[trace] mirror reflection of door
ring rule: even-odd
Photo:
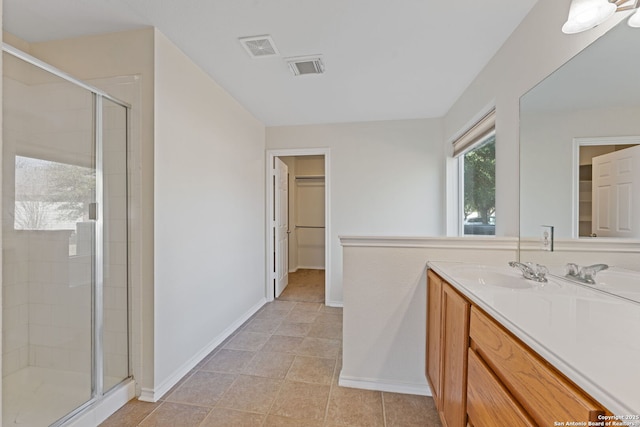
[[[638,188],[639,183],[633,184],[630,180],[633,174],[625,170],[631,166],[627,149],[634,148],[636,153],[640,153],[640,146],[625,144],[587,145],[579,147],[579,170],[578,227],[579,237],[638,237],[639,228],[636,224],[634,234],[627,229],[633,225],[631,220],[633,211],[638,215],[637,208],[633,209],[630,188]],[[634,169],[636,177],[640,170],[640,163],[636,163]],[[613,167],[621,172],[615,174],[616,178],[609,175],[614,172],[609,167]],[[620,157],[620,162],[613,159]]]
[[[624,237],[635,238],[640,237],[640,228],[633,218],[640,210],[640,199],[632,196],[640,186],[640,146],[635,146],[593,158],[593,167],[592,224],[593,234],[603,237]]]

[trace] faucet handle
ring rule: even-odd
[[[575,263],[567,263],[565,267],[566,275],[573,276],[578,276],[580,272],[580,267]]]

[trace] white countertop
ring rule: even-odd
[[[519,271],[508,267],[484,266],[450,262],[429,262],[428,266],[453,285],[470,300],[489,314],[603,405],[615,415],[640,415],[640,304],[590,289],[559,278],[549,277],[549,282],[544,284],[524,279]]]

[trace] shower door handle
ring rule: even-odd
[[[98,204],[96,203],[90,203],[89,206],[89,220],[97,220]]]

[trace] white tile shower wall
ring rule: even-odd
[[[4,303],[3,316],[3,373],[6,375],[26,367],[28,363],[28,333],[29,313],[28,276],[28,264],[26,260],[28,255],[28,247],[26,243],[24,234],[14,232],[5,234],[6,245],[3,251],[3,299]]]
[[[13,213],[15,180],[14,175],[15,160],[13,156],[4,156],[2,165],[4,173],[3,182],[4,187],[2,219],[3,229],[2,271],[3,279],[3,321],[2,325],[3,343],[2,371],[4,376],[22,369],[28,365],[28,332],[29,310],[28,270],[28,237],[23,233],[14,231],[14,217]],[[5,105],[3,117],[3,145],[5,151],[14,152],[17,142],[25,140],[25,136],[28,132],[27,120],[28,100],[19,94],[24,93],[25,85],[17,80],[5,79],[3,86],[5,98],[16,99],[10,106]]]
[[[92,329],[91,298],[91,257],[86,255],[69,256],[69,244],[70,230],[47,231],[26,231],[29,235],[29,287],[30,291],[29,306],[29,365],[69,371],[90,373],[91,368],[91,333]]]

